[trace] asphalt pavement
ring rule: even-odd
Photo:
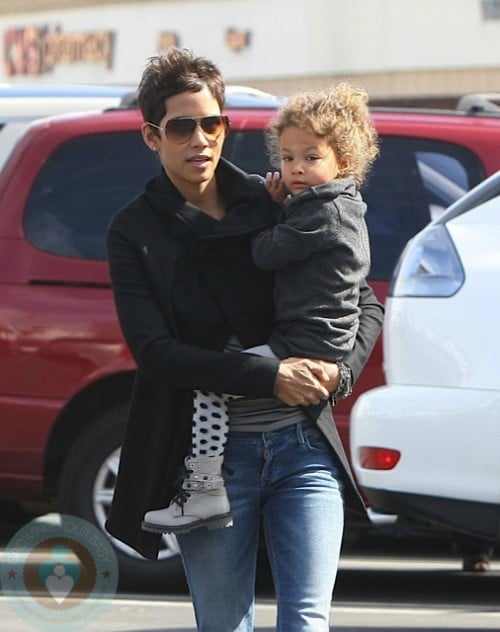
[[[416,539],[399,541],[392,538],[374,538],[346,548],[342,555],[336,589],[331,611],[330,626],[331,632],[421,632],[428,629],[437,632],[500,630],[500,554],[495,554],[490,569],[487,573],[462,573],[460,559],[451,549],[448,542]],[[7,594],[0,595],[0,632],[29,632],[35,630],[69,632],[73,629],[88,632],[197,632],[191,602],[187,594],[133,593],[118,592],[112,599],[75,599],[71,596],[64,601],[65,616],[74,612],[75,626],[48,624],[43,628],[37,618],[37,627],[32,625],[34,599],[13,598]],[[255,632],[271,632],[275,630],[276,609],[270,575],[264,570],[259,577],[257,596]],[[8,552],[3,548],[16,528],[15,521],[0,520],[0,566],[8,558]],[[46,590],[40,602],[45,613],[49,607],[62,610],[61,603],[51,602]],[[33,568],[43,568],[32,558]],[[39,570],[31,576],[32,583],[39,574]]]
[[[380,550],[377,554],[345,555],[341,561],[337,590],[331,613],[331,632],[420,632],[427,630],[450,632],[457,630],[472,632],[500,629],[500,560],[495,558],[490,571],[484,574],[465,574],[460,571],[460,561],[450,556],[441,557],[420,555],[384,555]],[[197,632],[190,599],[185,595],[122,594],[107,603],[108,608],[93,621],[80,628],[88,632]],[[275,601],[272,596],[264,597],[265,588],[257,599],[255,632],[274,632],[276,613]],[[34,629],[21,617],[12,610],[3,595],[0,599],[0,630],[7,632],[27,632]],[[64,627],[60,632],[69,632]]]

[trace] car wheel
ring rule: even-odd
[[[121,406],[102,415],[80,435],[67,454],[61,471],[58,498],[58,509],[63,513],[75,515],[92,523],[102,530],[110,540],[116,552],[120,574],[119,586],[131,590],[185,591],[186,583],[176,539],[171,535],[164,535],[158,561],[146,560],[131,548],[108,534],[104,526],[110,509],[118,468],[121,442],[126,414],[126,408]]]

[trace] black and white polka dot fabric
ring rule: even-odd
[[[192,457],[205,456],[222,456],[227,438],[228,428],[228,415],[227,402],[233,399],[237,396],[204,391],[194,391],[193,406],[192,449]]]

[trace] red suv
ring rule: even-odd
[[[29,500],[55,500],[57,511],[79,515],[103,528],[112,495],[125,416],[135,368],[117,325],[106,260],[105,233],[112,214],[140,191],[146,181],[157,173],[160,164],[144,144],[140,133],[141,115],[131,107],[92,114],[66,115],[31,123],[13,148],[0,174],[0,499]],[[371,284],[382,301],[399,255],[408,239],[463,193],[500,168],[500,117],[489,113],[387,111],[372,112],[381,140],[381,154],[364,190],[372,252]],[[263,132],[279,101],[270,95],[229,93],[227,112],[232,124],[223,154],[248,172],[264,174],[268,169]],[[166,535],[160,563],[148,563],[119,542],[115,542],[123,581],[142,583],[155,575],[176,578],[180,569],[175,538]],[[358,394],[383,382],[381,346],[377,347],[351,398],[337,406],[335,414],[347,451],[349,411]]]

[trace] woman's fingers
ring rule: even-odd
[[[324,386],[312,370],[308,364],[308,360],[297,358],[291,358],[281,362],[279,367],[276,385],[276,393],[277,397],[290,406],[317,404],[324,399],[328,399],[330,391]]]
[[[322,368],[316,368],[316,362],[311,368],[312,371],[330,393],[336,391],[339,385],[340,377],[339,368],[336,362],[335,363],[324,361],[318,361]]]

